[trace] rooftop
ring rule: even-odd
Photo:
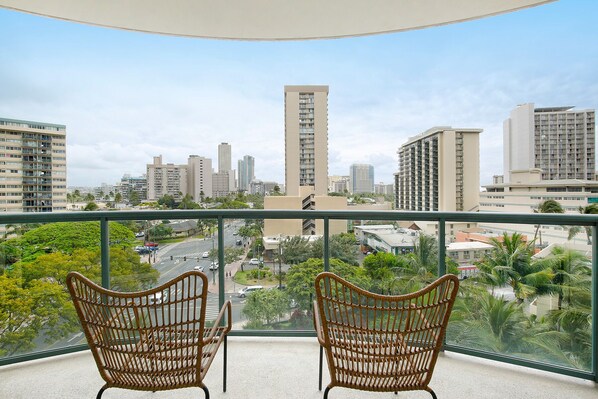
[[[323,393],[318,391],[318,346],[315,338],[260,338],[230,337],[228,348],[228,393],[222,393],[222,347],[212,366],[205,381],[212,398],[255,398],[322,399]],[[440,354],[430,386],[434,389],[439,399],[470,398],[503,399],[545,399],[558,398],[595,399],[598,392],[598,385],[592,382],[565,376],[449,353]],[[0,397],[17,399],[26,398],[93,398],[103,384],[89,351],[76,353],[0,367]],[[157,399],[164,398],[203,397],[201,390],[196,388],[159,393],[141,392],[110,389],[104,394],[104,398],[140,398]],[[341,388],[335,388],[330,391],[330,399],[349,397],[357,399],[366,398],[429,399],[430,395],[426,392],[400,393],[396,396],[391,393],[376,393],[353,391]],[[324,387],[328,382],[328,373],[325,369],[323,380]]]

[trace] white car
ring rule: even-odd
[[[246,287],[245,287],[238,292],[238,297],[243,298],[244,298],[249,294],[258,290],[260,290],[264,288],[261,286],[248,286]]]
[[[207,258],[209,257],[209,253],[210,252],[207,251],[203,252],[202,257],[203,258]]]
[[[196,265],[194,268],[194,270],[202,272],[204,271],[204,267],[201,265]]]
[[[210,270],[217,270],[219,266],[218,262],[211,262],[210,266],[209,267]]]
[[[249,265],[259,265],[260,263],[258,259],[257,258],[253,258],[249,261]]]

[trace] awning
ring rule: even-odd
[[[295,40],[357,36],[417,29],[475,19],[547,3],[555,0],[0,0],[1,7],[49,17],[99,26],[170,35],[209,38],[247,40]]]

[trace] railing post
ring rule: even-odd
[[[446,232],[445,226],[445,222],[446,222],[444,218],[440,218],[438,221],[439,225],[438,231],[439,235],[438,240],[438,275],[439,277],[446,274],[446,262],[445,264],[446,255],[445,230]]]
[[[101,258],[101,282],[103,287],[109,289],[110,287],[110,252],[109,229],[109,223],[107,218],[100,218],[100,236]]]
[[[598,225],[594,224],[592,227],[592,297],[591,302],[592,306],[591,310],[592,318],[592,372],[594,377],[594,381],[598,382]]]
[[[225,299],[224,287],[225,283],[224,270],[225,266],[224,251],[224,225],[222,216],[218,216],[218,262],[219,266],[216,270],[218,271],[218,285],[219,283],[218,291],[219,309],[224,305]]]
[[[329,218],[325,216],[323,220],[324,224],[324,249],[323,247],[324,253],[323,252],[324,262],[324,271],[329,271],[330,266],[329,263],[329,258],[330,254],[329,247]]]

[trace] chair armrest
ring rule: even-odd
[[[210,330],[209,334],[203,339],[203,343],[206,344],[210,343],[215,336],[219,329],[219,325],[226,312],[227,316],[227,324],[226,328],[222,332],[225,336],[231,330],[232,326],[232,304],[230,300],[227,300],[224,304],[220,311],[218,316]]]
[[[314,301],[313,306],[313,310],[314,326],[316,331],[319,344],[323,346],[325,345],[325,341],[323,335],[323,331],[320,322],[320,315],[318,306],[317,301]]]

